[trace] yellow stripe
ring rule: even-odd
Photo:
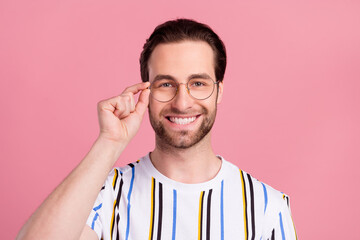
[[[246,233],[247,225],[246,219],[245,198],[245,185],[243,177],[242,170],[240,170],[240,173],[242,185],[243,201],[244,217],[244,227],[245,239],[247,239],[247,231]]]
[[[116,179],[117,179],[118,174],[118,170],[116,169],[115,169],[115,174],[113,178],[113,182],[112,185],[114,189]]]
[[[202,200],[201,202],[204,192],[203,190],[200,195],[199,202],[199,209],[198,224],[198,239],[200,240],[200,236],[201,222],[202,205]]]
[[[298,239],[297,236],[296,230],[293,219],[292,220],[292,215],[291,218],[293,225],[295,233],[296,240]],[[285,201],[285,194],[283,194],[283,198]],[[290,208],[289,205],[288,207]],[[286,198],[286,200],[287,200],[287,199]]]
[[[151,210],[150,223],[149,236],[149,240],[151,240],[152,230],[153,221],[151,220],[153,220],[154,208],[153,196],[154,194],[154,178],[152,177],[151,195]]]
[[[296,230],[293,219],[292,220],[292,215],[291,218],[293,225],[295,233],[296,240],[298,240]]]
[[[113,211],[111,221],[112,225],[111,223],[110,228],[111,236],[110,234],[111,240],[112,240],[112,232],[113,234],[112,229],[113,224],[114,226],[114,221],[115,209],[116,201],[115,199],[113,206]]]

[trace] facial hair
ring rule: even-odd
[[[164,128],[164,124],[160,121],[156,121],[152,116],[151,112],[151,108],[149,108],[149,116],[150,122],[155,132],[157,141],[160,141],[170,147],[182,149],[186,149],[191,147],[195,145],[201,141],[210,131],[215,121],[217,109],[215,103],[215,108],[213,112],[208,112],[210,111],[202,106],[201,115],[203,119],[201,124],[199,128],[194,132],[188,131],[170,132]],[[169,112],[177,115],[186,114],[175,109],[169,110]],[[161,112],[160,117],[166,115]]]

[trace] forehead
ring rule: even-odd
[[[148,63],[149,73],[149,80],[152,81],[156,75],[163,74],[174,76],[174,78],[186,78],[190,75],[194,74],[205,73],[215,79],[214,60],[214,53],[209,44],[203,41],[184,41],[176,43],[170,43],[160,44],[156,46],[152,53]]]

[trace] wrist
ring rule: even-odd
[[[128,143],[129,142],[125,140],[117,137],[111,136],[105,133],[101,133],[101,131],[96,140],[110,145],[116,146],[127,145]]]
[[[109,138],[101,134],[100,134],[96,140],[94,144],[100,146],[101,149],[112,152],[116,157],[116,158],[120,156],[121,152],[124,150],[128,143],[125,141],[120,141]]]

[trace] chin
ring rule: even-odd
[[[201,138],[185,138],[181,136],[182,137],[179,137],[167,138],[167,141],[164,141],[165,144],[170,146],[174,148],[185,149],[191,148],[192,147],[198,143],[203,139]]]
[[[209,113],[207,109],[203,109],[202,113],[203,111],[201,122],[196,129],[191,130],[187,130],[175,131],[167,127],[167,124],[165,124],[161,121],[152,116],[151,110],[149,108],[149,118],[151,125],[155,131],[156,137],[156,142],[157,146],[160,146],[165,148],[169,148],[186,149],[190,148],[196,145],[203,140],[204,140],[211,130],[213,125],[215,121],[216,113],[216,107],[214,111]]]
[[[199,129],[194,132],[184,131],[182,131],[174,133],[169,131],[164,128],[164,125],[160,124],[152,124],[155,132],[156,134],[156,142],[162,146],[166,146],[174,148],[183,149],[187,149],[192,147],[196,145],[204,139],[209,133],[212,127],[213,123],[214,122],[209,122],[212,124],[206,124],[204,121],[199,128]]]

